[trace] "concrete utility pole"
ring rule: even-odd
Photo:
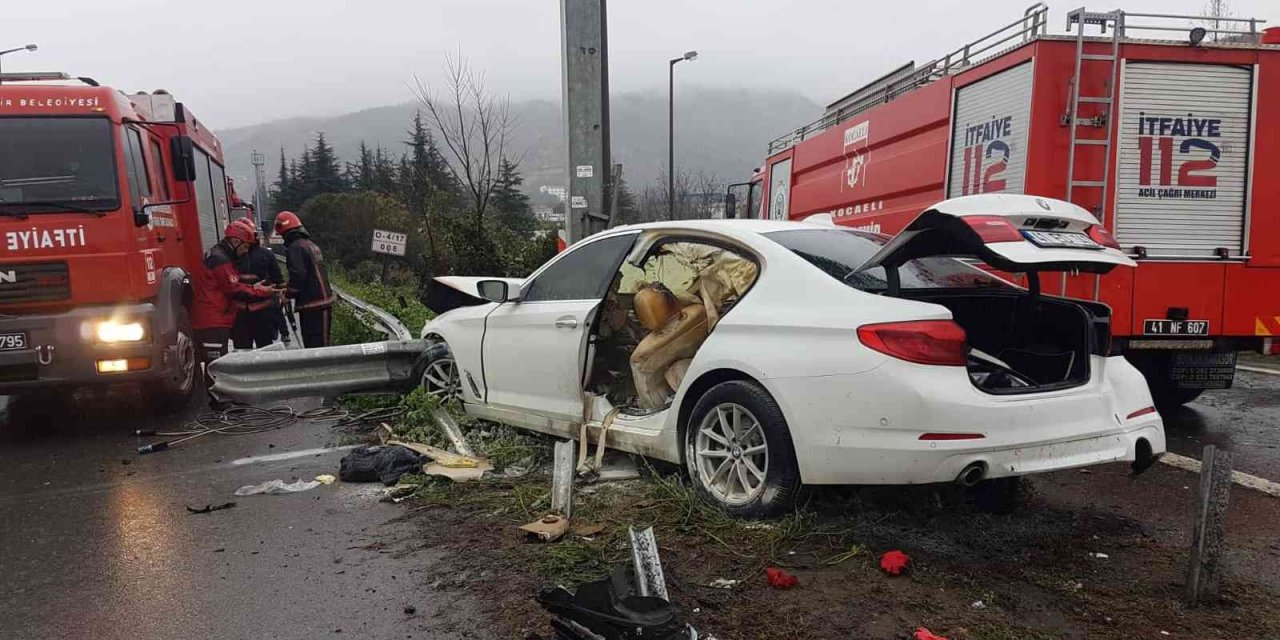
[[[259,229],[263,230],[263,237],[268,236],[270,232],[265,231],[264,223],[273,218],[267,210],[269,205],[265,175],[265,155],[255,150],[251,152],[251,162],[254,168],[255,189],[253,200],[256,222]]]
[[[606,0],[561,0],[563,109],[566,141],[566,185],[567,189],[566,228],[567,243],[571,244],[607,227],[609,220],[610,162],[610,142]]]

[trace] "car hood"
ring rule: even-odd
[[[1087,232],[1100,224],[1097,219],[1081,207],[1064,201],[1025,195],[992,194],[955,198],[938,203],[920,215],[857,269],[862,271],[881,266],[897,266],[914,259],[933,256],[974,256],[1000,270],[1012,272],[1045,271],[1074,271],[1105,273],[1117,266],[1136,266],[1134,262],[1117,249],[1100,245],[1091,239]],[[1046,246],[1045,235],[1080,240],[1081,246]]]
[[[524,279],[510,278],[453,276],[440,276],[432,279],[425,288],[424,305],[438,314],[463,306],[475,306],[490,303],[481,296],[477,286],[479,282],[489,280],[501,280],[507,282],[510,287],[517,290],[522,286]]]

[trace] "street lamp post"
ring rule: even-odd
[[[39,47],[35,44],[29,44],[24,46],[1,51],[0,52],[0,58],[7,54],[22,51],[36,51]],[[3,83],[2,69],[0,69],[0,83]]]
[[[697,59],[697,51],[688,51],[680,57],[671,59],[669,63],[669,135],[668,192],[668,218],[674,220],[674,177],[675,173],[674,160],[674,66],[681,61]]]

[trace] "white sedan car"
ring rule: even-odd
[[[1101,303],[1042,295],[1039,284],[1042,272],[1103,272],[1133,265],[1089,212],[1067,202],[1017,195],[979,195],[948,200],[931,207],[895,238],[818,223],[754,220],[666,222],[614,228],[577,243],[525,279],[439,278],[447,295],[436,294],[436,308],[454,307],[428,323],[421,335],[432,342],[421,381],[435,394],[456,396],[472,416],[562,437],[606,441],[607,446],[684,465],[700,495],[735,515],[764,516],[790,509],[802,485],[979,482],[1125,460],[1140,472],[1166,450],[1163,426],[1142,375],[1110,348],[1110,309]]]

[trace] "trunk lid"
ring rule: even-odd
[[[926,210],[856,270],[863,271],[878,267],[896,267],[916,258],[936,256],[973,256],[1001,271],[1014,272],[1063,271],[1105,273],[1117,266],[1135,266],[1134,262],[1114,246],[1114,239],[1100,227],[1096,218],[1079,206],[1063,201],[1033,196],[1009,194],[983,194],[945,200]]]

